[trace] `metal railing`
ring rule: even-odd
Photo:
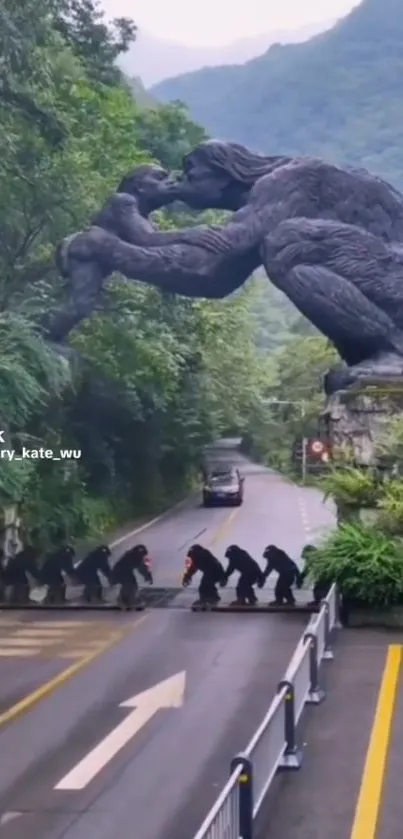
[[[333,659],[332,644],[334,630],[340,627],[339,618],[339,599],[337,588],[333,584],[318,614],[312,617],[296,648],[275,696],[262,722],[244,752],[234,757],[230,767],[230,778],[197,833],[192,839],[253,839],[255,819],[277,772],[287,770],[298,770],[302,763],[302,753],[298,745],[297,728],[306,704],[317,705],[326,697],[320,683],[320,666],[323,660]]]
[[[194,839],[227,839],[238,839],[242,835],[241,830],[240,818],[241,814],[241,779],[243,772],[243,768],[242,763],[237,762],[237,764],[231,767],[232,771],[229,780],[213,806]]]

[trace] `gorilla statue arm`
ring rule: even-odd
[[[188,244],[198,246],[220,253],[238,246],[240,237],[245,238],[245,232],[241,226],[248,212],[243,208],[225,225],[203,225],[163,231],[158,230],[149,218],[151,212],[174,201],[177,190],[177,183],[171,180],[163,169],[154,165],[144,165],[138,167],[123,179],[116,193],[110,197],[103,207],[92,219],[91,225],[108,231],[129,244],[147,247],[157,247],[168,244]],[[243,249],[249,247],[249,241],[258,242],[259,236],[256,232],[256,224],[252,224],[252,229],[248,230],[246,243],[242,245]]]
[[[354,370],[340,373],[337,383],[338,387],[349,385],[351,376],[402,375],[403,368],[403,248],[385,243],[361,229],[332,221],[300,219],[296,218],[279,224],[272,233],[264,237],[261,247],[238,256],[231,251],[224,257],[202,249],[189,246],[169,245],[162,248],[141,248],[129,245],[97,228],[75,237],[75,256],[86,268],[86,277],[94,265],[101,264],[104,270],[121,272],[125,276],[154,285],[162,289],[190,296],[218,298],[228,294],[243,283],[257,265],[262,261],[271,280],[334,345],[345,362]],[[331,390],[336,387],[336,378],[332,378]]]
[[[93,219],[93,226],[86,231],[66,238],[58,248],[56,260],[62,275],[68,279],[65,288],[66,303],[57,311],[46,313],[42,320],[42,328],[47,340],[55,344],[61,343],[72,329],[92,314],[102,301],[104,280],[111,272],[119,270],[130,278],[142,280],[166,290],[191,296],[222,297],[239,287],[260,263],[256,247],[261,239],[261,217],[256,213],[246,228],[244,223],[249,211],[243,208],[225,225],[201,226],[169,231],[157,231],[147,216],[151,211],[174,199],[172,182],[168,181],[166,173],[158,167],[148,165],[139,167],[122,181],[116,194],[109,199],[101,210]],[[121,246],[126,245],[138,246],[135,252]],[[148,251],[155,248],[154,256],[150,263]],[[174,250],[164,251],[161,246],[174,246]]]
[[[94,227],[87,231],[73,236],[72,241],[64,240],[57,254],[58,267],[63,275],[68,277],[73,293],[79,288],[75,278],[81,271],[83,291],[95,285],[95,278],[101,285],[102,279],[117,271],[129,279],[137,280],[157,287],[164,291],[192,297],[221,298],[229,294],[243,284],[260,262],[258,249],[237,252],[233,250],[221,253],[198,246],[174,244],[148,248],[131,245],[102,229]]]

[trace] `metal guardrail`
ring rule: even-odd
[[[318,614],[312,617],[296,648],[275,696],[262,722],[243,753],[235,756],[231,762],[229,779],[196,835],[192,839],[254,839],[254,823],[277,771],[298,770],[302,764],[302,753],[298,746],[297,727],[307,704],[318,705],[326,696],[320,684],[320,666],[323,660],[333,660],[332,643],[334,630],[339,628],[339,599],[337,588],[333,584]]]

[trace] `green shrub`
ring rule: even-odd
[[[378,506],[380,513],[378,520],[378,526],[386,533],[392,535],[403,535],[403,481],[391,480],[384,484],[384,493],[378,502]]]
[[[325,500],[330,497],[340,506],[357,508],[364,507],[376,507],[382,491],[382,485],[380,484],[376,474],[373,470],[364,470],[354,467],[347,467],[343,468],[336,468],[320,482],[325,494]]]
[[[325,585],[336,582],[344,596],[363,601],[372,606],[388,606],[403,600],[403,542],[389,537],[378,529],[348,524],[344,524],[334,531],[318,549],[308,554],[306,567],[310,578],[314,581]]]
[[[392,465],[396,463],[401,465],[403,461],[403,420],[401,416],[395,416],[385,424],[378,434],[376,445],[376,452],[379,458],[387,464]]]

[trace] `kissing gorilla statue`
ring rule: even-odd
[[[259,156],[236,144],[207,140],[185,158],[182,176],[176,180],[157,167],[141,167],[128,176],[88,230],[66,238],[59,248],[57,258],[60,269],[70,282],[70,320],[75,324],[90,314],[101,294],[104,280],[114,271],[172,292],[195,297],[224,297],[240,286],[260,264],[264,266],[269,278],[334,345],[345,363],[327,375],[326,389],[328,393],[360,380],[367,381],[403,376],[403,197],[387,183],[362,169],[342,168],[318,160]],[[157,232],[148,218],[150,211],[178,200],[195,209],[217,208],[234,211],[226,224]],[[60,315],[58,329],[49,322],[48,333],[53,340],[62,340],[72,327]]]

